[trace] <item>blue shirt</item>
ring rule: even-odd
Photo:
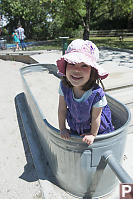
[[[86,100],[92,93],[92,89],[90,89],[86,91],[85,92],[82,97],[77,99],[77,98],[74,97],[74,92],[73,95],[73,99],[78,102],[81,102]],[[99,108],[97,107],[103,107],[107,105],[107,101],[105,95],[104,95],[101,100],[94,104],[93,107]],[[63,92],[61,88],[61,83],[60,81],[59,91],[59,95],[64,96]]]

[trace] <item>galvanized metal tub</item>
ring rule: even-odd
[[[45,66],[37,64],[39,65],[32,65],[25,67],[20,70],[24,86],[24,90],[29,109],[36,127],[39,139],[44,152],[46,156],[53,173],[56,178],[59,185],[65,190],[77,196],[95,198],[101,197],[107,195],[112,192],[118,182],[118,181],[114,173],[102,158],[107,151],[111,151],[117,161],[121,162],[124,150],[127,132],[127,128],[130,120],[130,113],[126,106],[108,95],[106,95],[108,103],[111,109],[112,113],[113,123],[115,127],[115,131],[108,134],[102,135],[97,136],[94,143],[90,146],[82,142],[82,139],[78,136],[71,136],[71,140],[65,140],[60,137],[59,130],[50,125],[43,114],[39,107],[37,102],[26,81],[24,74],[37,71],[43,71]]]

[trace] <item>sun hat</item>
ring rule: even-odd
[[[83,63],[92,67],[95,68],[98,74],[98,78],[103,79],[105,79],[108,75],[108,74],[97,62],[99,58],[99,51],[96,45],[92,42],[88,40],[76,39],[77,40],[73,40],[69,45],[66,51],[65,55],[64,55],[59,59],[58,59],[56,63],[57,63],[58,71],[59,75],[64,76],[65,76],[66,66],[66,62],[74,64],[80,63],[84,62]]]

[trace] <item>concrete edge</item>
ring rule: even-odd
[[[133,84],[129,84],[125,85],[116,87],[108,88],[106,89],[105,87],[105,92],[117,90],[123,89],[131,87],[133,87]]]
[[[16,61],[28,64],[32,64],[39,63],[29,55],[20,54],[16,55],[12,54],[4,54],[6,55],[2,54],[4,55],[0,55],[0,59],[14,61]]]
[[[32,157],[33,163],[35,167],[38,178],[38,179],[40,186],[43,198],[44,198],[43,193],[43,191],[40,182],[40,178],[45,179],[45,174],[44,176],[45,170],[44,172],[43,162],[41,158],[41,151],[39,146],[39,142],[37,145],[37,141],[39,141],[36,136],[36,139],[35,138],[35,131],[34,126],[33,124],[31,129],[31,119],[28,114],[27,109],[27,107],[25,101],[24,93],[21,93],[15,97],[15,103],[16,111],[19,112],[21,123],[23,124],[23,131],[25,135],[30,151],[30,153]],[[18,121],[18,125],[20,122],[20,121]],[[36,142],[34,141],[36,140]]]
[[[71,197],[69,194],[59,187],[58,186],[50,168],[47,161],[45,156],[41,148],[41,145],[37,135],[33,120],[32,119],[27,107],[27,103],[25,99],[24,93],[21,93],[15,97],[15,105],[17,108],[15,109],[18,109],[21,120],[22,125],[23,123],[23,128],[27,142],[29,146],[30,151],[33,161],[36,171],[38,177],[38,181],[40,185],[42,197],[44,199],[52,199],[50,198],[59,199],[74,199],[75,197]],[[76,197],[76,198],[83,199],[80,197]]]

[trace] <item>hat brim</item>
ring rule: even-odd
[[[92,58],[85,55],[85,54],[78,52],[71,52],[73,53],[69,52],[71,53],[66,54],[61,57],[61,59],[57,60],[57,65],[59,72],[60,75],[65,75],[66,67],[66,62],[74,64],[81,63],[83,63],[96,69],[98,74],[98,77],[101,79],[105,79],[108,75],[108,74],[100,65],[95,62],[95,60],[92,60]]]

